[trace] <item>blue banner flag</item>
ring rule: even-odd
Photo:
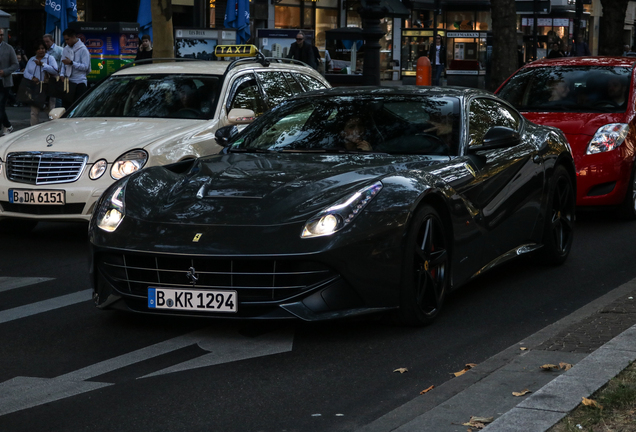
[[[153,37],[152,28],[151,2],[152,0],[140,0],[137,22],[139,23],[140,37],[143,35],[148,34],[152,42]]]
[[[250,26],[250,7],[249,0],[229,0],[227,4],[224,22],[224,26],[227,28],[237,28],[236,43],[239,44],[244,44],[249,40],[251,35]]]
[[[76,0],[46,0],[45,4],[46,20],[46,27],[45,29],[47,33],[53,33],[56,27],[62,32],[68,27],[68,23],[77,21],[77,11]]]

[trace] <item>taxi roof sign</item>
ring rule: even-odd
[[[259,53],[258,48],[254,45],[250,45],[247,44],[243,45],[216,45],[214,54],[218,57],[246,57],[255,56]]]

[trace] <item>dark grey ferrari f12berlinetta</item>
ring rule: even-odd
[[[405,325],[427,324],[438,315],[447,293],[504,261],[529,252],[549,264],[561,264],[567,257],[572,245],[575,204],[575,170],[569,145],[559,129],[539,126],[524,119],[514,108],[491,94],[475,89],[410,87],[338,88],[300,95],[263,115],[239,134],[234,125],[219,129],[217,139],[226,146],[221,154],[143,170],[118,181],[103,194],[90,222],[91,270],[95,304],[100,308],[117,308],[146,313],[232,318],[324,320],[385,311],[391,313]]]

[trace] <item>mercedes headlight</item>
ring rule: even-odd
[[[108,232],[112,232],[116,230],[122,221],[125,215],[125,190],[126,182],[122,182],[110,193],[106,196],[99,207],[96,221],[99,228]]]
[[[113,179],[117,180],[129,175],[143,168],[148,158],[148,154],[143,150],[133,150],[123,155],[114,162],[110,172]]]
[[[107,168],[107,161],[103,159],[101,159],[94,163],[90,170],[89,174],[89,178],[92,180],[96,180],[98,179],[103,175]]]
[[[593,154],[605,152],[613,150],[620,146],[624,141],[629,131],[629,124],[615,123],[605,125],[599,128],[594,136],[588,145],[586,154]]]
[[[377,182],[358,191],[338,201],[328,208],[322,211],[310,219],[305,225],[300,238],[310,238],[330,235],[340,230],[349,224],[366,206],[382,188],[382,182]]]

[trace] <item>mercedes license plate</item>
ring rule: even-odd
[[[237,291],[202,290],[188,289],[154,288],[148,288],[148,308],[153,309],[182,310],[213,312],[237,312]]]
[[[65,190],[36,190],[14,189],[9,189],[9,202],[16,204],[49,205],[65,205]]]

